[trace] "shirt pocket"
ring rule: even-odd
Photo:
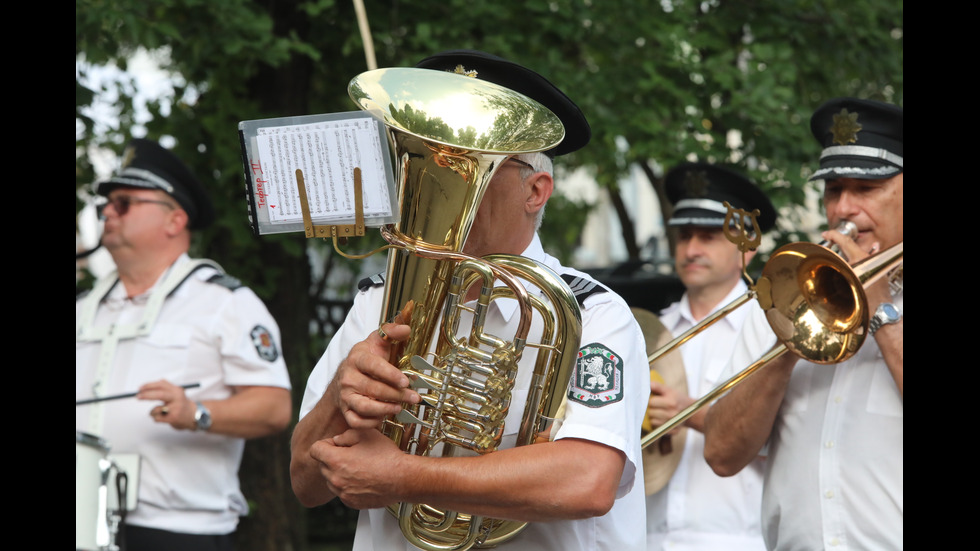
[[[137,353],[133,358],[133,367],[130,371],[134,376],[139,377],[142,381],[133,381],[142,384],[161,379],[166,379],[175,384],[182,384],[189,368],[191,335],[192,331],[191,327],[171,324],[158,324],[149,335],[140,339]]]

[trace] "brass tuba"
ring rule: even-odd
[[[564,127],[551,111],[517,92],[471,77],[427,69],[393,68],[369,71],[352,79],[348,94],[362,109],[379,112],[387,127],[395,161],[400,223],[382,230],[383,237],[396,248],[389,250],[382,322],[392,321],[399,313],[412,328],[411,337],[390,361],[408,374],[423,401],[417,405],[406,405],[397,418],[387,419],[381,429],[407,453],[446,456],[495,452],[501,439],[519,361],[526,345],[537,348],[536,370],[515,445],[526,445],[548,436],[559,413],[580,343],[581,315],[573,294],[553,270],[520,256],[495,255],[482,259],[461,252],[487,186],[497,168],[512,155],[549,150],[564,138]],[[424,504],[401,503],[388,509],[398,517],[403,534],[413,545],[432,550],[495,546],[515,536],[527,524],[436,509]],[[500,298],[516,299],[521,306],[518,327],[511,337],[485,334],[483,322],[489,303]],[[534,311],[538,313],[544,327],[539,342],[527,342]],[[475,307],[464,306],[466,294],[475,283],[482,287]],[[525,279],[542,290],[547,301],[529,294],[517,278]],[[467,334],[459,338],[462,317],[474,318]],[[493,286],[500,279],[506,286]]]

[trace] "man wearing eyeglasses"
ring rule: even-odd
[[[122,169],[96,189],[106,200],[100,211],[105,221],[102,242],[115,262],[117,271],[99,280],[90,293],[76,301],[76,400],[91,399],[138,391],[136,398],[99,401],[76,407],[76,430],[103,438],[113,453],[139,454],[138,505],[126,517],[122,535],[127,549],[229,549],[237,520],[249,510],[239,488],[237,476],[245,439],[264,436],[285,429],[291,416],[290,385],[280,350],[277,324],[257,297],[210,260],[192,260],[188,255],[192,231],[206,227],[214,218],[213,207],[202,185],[182,162],[155,142],[137,139],[127,147]]]
[[[421,61],[419,67],[468,75],[516,90],[546,106],[560,118],[567,132],[564,142],[548,152],[511,157],[494,172],[463,250],[476,256],[498,253],[526,256],[545,264],[566,280],[575,293],[582,310],[582,344],[571,383],[558,391],[568,398],[562,422],[552,440],[514,448],[531,381],[536,351],[527,347],[519,364],[499,451],[477,456],[464,449],[457,457],[407,455],[378,430],[386,416],[401,411],[401,402],[418,403],[421,398],[404,374],[387,360],[392,340],[405,340],[410,327],[390,322],[377,326],[382,308],[383,281],[364,281],[354,306],[309,379],[292,445],[291,477],[294,491],[305,506],[315,506],[337,498],[360,510],[354,550],[415,549],[402,534],[398,520],[384,508],[399,503],[424,503],[443,510],[528,522],[526,529],[500,548],[569,550],[612,549],[620,551],[645,549],[644,500],[639,448],[640,426],[650,388],[643,335],[624,300],[582,273],[565,267],[545,252],[535,230],[553,190],[552,157],[577,150],[589,143],[590,127],[578,107],[549,81],[522,66],[482,52],[457,51],[438,54]],[[485,328],[487,334],[512,337],[519,317],[515,301],[497,300],[489,304]]]

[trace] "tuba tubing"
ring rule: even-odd
[[[829,249],[810,243],[791,243],[777,250],[766,264],[758,285],[649,356],[651,363],[699,333],[718,320],[753,298],[758,300],[779,343],[759,359],[694,402],[641,439],[641,448],[645,448],[677,427],[707,405],[763,367],[789,351],[806,360],[820,364],[835,364],[846,360],[859,350],[867,335],[870,316],[864,289],[872,285],[903,263],[904,241],[863,260],[850,267],[845,260]],[[814,317],[822,323],[821,332],[811,331]]]

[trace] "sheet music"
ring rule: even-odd
[[[310,212],[314,223],[320,225],[353,224],[355,217],[354,184],[354,168],[361,168],[363,210],[366,225],[376,226],[392,222],[394,203],[392,195],[394,190],[386,139],[378,120],[364,112],[329,114],[244,122],[240,124],[247,152],[246,173],[259,234],[292,231],[302,226],[302,212],[296,178],[297,168],[303,172]]]
[[[368,119],[334,121],[301,125],[264,128],[259,129],[256,139],[262,171],[265,176],[270,222],[291,221],[302,221],[295,171],[302,170],[306,184],[311,216],[328,224],[350,220],[354,216],[353,171],[355,167],[361,167],[365,217],[387,216],[391,214],[389,196],[382,169],[381,151],[375,125]]]

